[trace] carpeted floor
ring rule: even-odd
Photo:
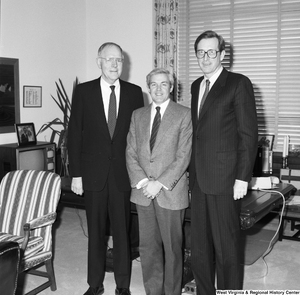
[[[272,241],[271,245],[275,242],[276,242],[278,237],[274,238],[274,230],[271,230],[259,228],[251,228],[246,231],[242,231],[242,242],[245,246],[245,249],[243,257],[243,264],[247,265],[251,265],[257,261],[268,249],[270,245],[271,239]]]
[[[251,230],[244,231],[246,244],[244,275],[244,289],[251,290],[278,290],[287,289],[300,290],[299,270],[300,268],[300,246],[299,242],[286,240],[276,242],[272,250],[264,259],[260,258],[262,253],[267,249],[268,243],[275,232],[278,224],[278,219],[274,217],[256,224]],[[86,265],[87,249],[86,222],[85,211],[81,209],[71,208],[63,208],[54,227],[54,266],[57,284],[57,290],[53,293],[49,288],[39,294],[46,295],[82,295],[86,290],[88,286],[86,282]],[[141,269],[139,259],[133,260],[131,287],[132,295],[141,295],[145,294],[143,287]],[[18,295],[24,294],[35,286],[44,279],[28,275],[23,278],[21,276]],[[113,295],[115,286],[113,273],[107,273],[104,284],[105,290],[105,294]]]

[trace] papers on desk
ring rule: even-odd
[[[287,205],[298,205],[299,207],[300,203],[300,195],[293,195],[295,196],[291,196],[286,202]]]

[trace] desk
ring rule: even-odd
[[[242,206],[240,215],[241,225],[241,229],[247,229],[251,227],[258,221],[265,216],[277,206],[282,203],[282,198],[280,194],[267,191],[255,191],[249,190],[246,196],[242,200]],[[69,206],[76,206],[84,208],[84,200],[82,196],[78,196],[71,192],[70,185],[70,178],[62,177],[62,194],[60,202],[62,205]],[[287,183],[280,183],[275,190],[281,192],[284,196],[287,200],[297,189],[292,185]],[[185,220],[186,222],[190,222],[191,216],[191,212],[190,207],[186,209]],[[131,204],[131,210],[132,214],[137,214],[135,204]]]
[[[242,201],[242,207],[240,216],[241,224],[241,229],[247,229],[251,227],[258,221],[265,216],[276,207],[280,205],[283,201],[281,195],[277,193],[268,191],[253,191],[249,190],[247,194]],[[285,183],[279,183],[274,191],[278,191],[278,192],[282,193],[286,201],[293,193],[297,190],[293,185]]]
[[[241,229],[245,230],[252,227],[255,223],[265,216],[276,207],[282,203],[282,196],[279,194],[274,192],[266,191],[248,190],[247,195],[241,200],[242,206],[240,215]],[[280,183],[274,190],[279,192],[283,194],[286,200],[296,191],[296,188],[292,185],[284,183]],[[185,222],[191,222],[191,207],[187,207],[185,214]],[[135,204],[132,204],[131,209],[132,209],[132,213],[136,213]]]

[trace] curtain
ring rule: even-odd
[[[178,33],[177,24],[178,0],[155,0],[154,3],[155,18],[154,39],[155,48],[154,59],[154,68],[164,68],[170,71],[174,76],[176,82],[177,70],[177,39]],[[174,89],[172,94],[174,95],[173,100],[176,100],[176,89]],[[178,84],[175,82],[174,88]]]

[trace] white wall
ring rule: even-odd
[[[139,85],[146,91],[145,75],[152,69],[152,1],[146,0],[41,0],[0,0],[1,9],[0,24],[0,57],[19,58],[20,84],[20,104],[21,122],[34,122],[36,131],[45,123],[50,121],[57,117],[62,118],[61,113],[50,95],[56,96],[56,89],[55,82],[60,78],[63,82],[67,92],[71,96],[73,82],[77,76],[80,82],[96,78],[101,74],[97,66],[95,60],[99,46],[106,41],[112,41],[120,44],[125,52],[127,60],[124,66],[124,72],[122,78]],[[42,86],[42,108],[23,108],[23,85],[31,85]],[[0,134],[0,144],[18,141],[14,133]],[[48,131],[38,136],[38,140],[49,140],[51,135]],[[128,68],[128,59],[131,63]]]
[[[125,52],[125,62],[123,68],[122,78],[139,85],[146,91],[146,76],[152,69],[153,61],[153,28],[152,24],[153,12],[153,5],[151,0],[87,0],[87,79],[91,79],[99,74],[98,70],[95,65],[95,61],[98,49],[103,42],[111,41],[119,44]]]

